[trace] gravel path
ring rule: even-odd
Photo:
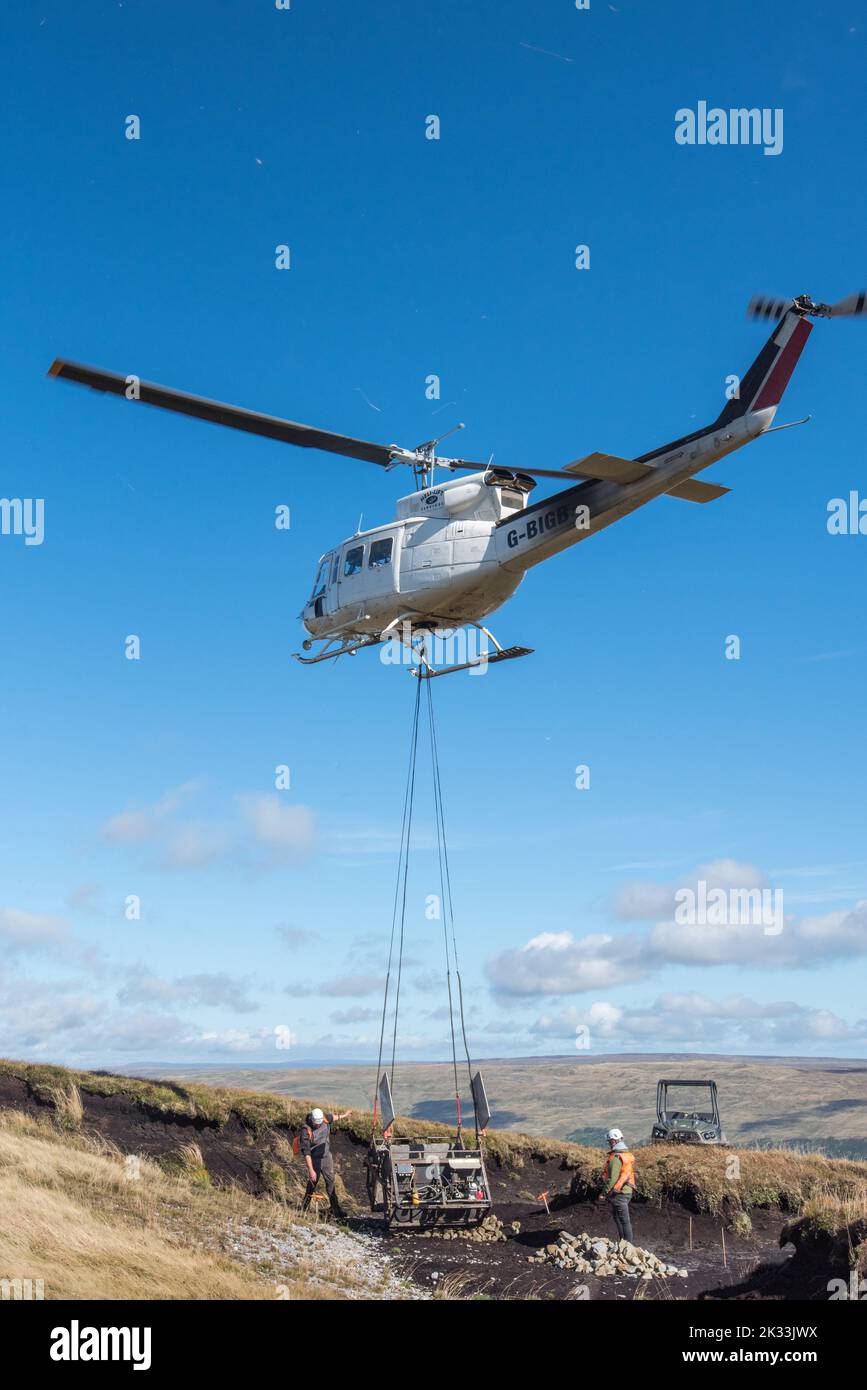
[[[222,1244],[227,1254],[246,1263],[267,1267],[277,1287],[282,1277],[303,1277],[311,1284],[333,1293],[338,1288],[342,1297],[359,1300],[426,1300],[432,1294],[398,1273],[378,1237],[329,1225],[298,1223],[288,1231],[276,1232],[245,1220],[228,1224]]]

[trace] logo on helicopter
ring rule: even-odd
[[[421,506],[428,508],[432,508],[440,505],[442,498],[441,492],[437,491],[430,491],[421,496]]]

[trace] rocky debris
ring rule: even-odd
[[[441,1227],[426,1231],[418,1232],[419,1237],[446,1240],[462,1240],[480,1243],[503,1242],[509,1239],[509,1235],[502,1221],[491,1212],[478,1226],[466,1228],[457,1228]],[[513,1221],[507,1229],[513,1234],[520,1232],[520,1221]]]
[[[560,1268],[601,1277],[618,1275],[642,1279],[657,1278],[688,1277],[688,1270],[665,1262],[651,1252],[624,1240],[612,1240],[602,1237],[594,1237],[584,1233],[576,1235],[561,1230],[555,1242],[543,1247],[534,1255],[528,1256],[528,1262],[538,1264],[551,1263]]]
[[[302,1273],[307,1282],[351,1300],[423,1300],[431,1297],[429,1293],[399,1274],[377,1240],[364,1234],[324,1224],[312,1225],[300,1222],[278,1232],[244,1219],[230,1222],[220,1241],[222,1249],[233,1258],[256,1266],[279,1287],[281,1278]]]

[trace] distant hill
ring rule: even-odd
[[[634,1145],[648,1139],[654,1118],[656,1081],[662,1076],[712,1077],[717,1081],[722,1116],[728,1140],[741,1146],[787,1146],[823,1151],[834,1157],[867,1158],[867,1060],[822,1058],[755,1058],[670,1054],[627,1054],[602,1057],[495,1059],[481,1063],[496,1127],[597,1145],[610,1126],[620,1126]],[[169,1076],[284,1095],[324,1094],[337,1105],[371,1109],[374,1085],[374,1067],[367,1065],[327,1065],[314,1070],[308,1066],[264,1069],[229,1066],[172,1067]],[[451,1123],[455,1113],[450,1063],[398,1063],[394,1084],[395,1101],[400,1111],[417,1119]],[[461,1076],[464,1113],[471,1113],[465,1066]]]

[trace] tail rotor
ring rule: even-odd
[[[802,316],[828,318],[867,315],[867,291],[862,290],[849,295],[833,304],[817,303],[805,294],[789,299],[781,299],[757,295],[752,298],[747,309],[748,317],[757,320],[780,319],[787,311],[792,310]]]

